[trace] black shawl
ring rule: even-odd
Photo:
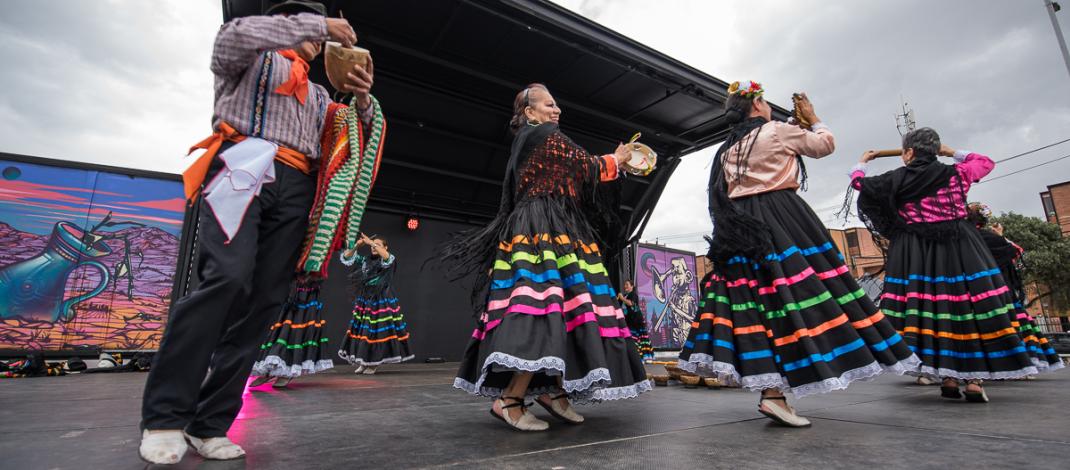
[[[740,144],[740,158],[738,175],[743,176],[746,171],[747,160],[760,130],[751,138],[747,138],[751,132],[761,127],[769,121],[760,117],[748,119],[733,127],[725,141],[719,149],[713,161],[708,186],[708,207],[713,227],[712,237],[708,237],[710,248],[707,256],[715,263],[720,264],[735,256],[741,255],[761,263],[773,249],[771,230],[766,224],[741,210],[729,196],[727,178],[724,170],[729,150]]]
[[[955,221],[908,224],[899,214],[899,210],[904,204],[917,202],[927,197],[935,195],[940,189],[948,186],[957,172],[955,167],[938,162],[935,155],[917,157],[905,166],[878,176],[861,178],[861,185],[857,205],[860,218],[878,241],[883,238],[890,240],[907,231],[931,239],[957,238],[959,224]]]
[[[1016,297],[1016,301],[1023,302],[1025,298],[1024,289],[1024,284],[1019,267],[1021,253],[1017,247],[1004,237],[988,229],[979,228],[981,236],[1000,269],[1006,283]]]
[[[387,266],[383,265],[382,258],[376,255],[365,256],[361,255],[355,261],[348,276],[353,292],[358,295],[366,296],[370,293],[376,292],[381,293],[389,288],[398,263],[397,257]]]
[[[581,184],[574,197],[557,197],[552,203],[555,207],[554,213],[525,213],[517,208],[525,201],[518,199],[519,178],[538,146],[543,143],[554,133],[559,133],[574,149],[583,150],[563,134],[556,123],[546,123],[536,126],[524,126],[519,129],[514,138],[502,185],[502,191],[498,213],[486,227],[461,232],[440,247],[435,261],[444,271],[448,279],[454,281],[472,274],[476,276],[472,294],[473,307],[478,314],[483,308],[490,281],[490,274],[499,243],[515,234],[511,233],[513,224],[531,225],[532,218],[551,225],[563,225],[573,234],[583,237],[590,237],[602,247],[604,253],[614,254],[623,247],[625,235],[619,215],[620,199],[620,182],[600,183],[600,165],[583,165],[577,178]]]

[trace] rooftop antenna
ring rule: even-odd
[[[916,124],[914,112],[907,102],[901,98],[902,105],[902,113],[895,115],[897,130],[901,136],[916,129]]]

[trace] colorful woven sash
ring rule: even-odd
[[[309,221],[309,227],[298,268],[300,272],[326,278],[329,257],[336,249],[353,247],[359,237],[361,220],[381,161],[382,143],[385,137],[386,123],[377,100],[371,96],[373,114],[367,139],[364,138],[355,100],[351,100],[349,108],[339,106],[334,109],[331,132],[324,136],[321,167],[316,198]]]

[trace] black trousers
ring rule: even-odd
[[[242,406],[242,395],[254,362],[259,344],[285,301],[306,232],[308,215],[315,196],[315,175],[308,175],[275,161],[276,181],[266,185],[248,208],[238,232],[229,243],[204,198],[200,198],[199,231],[197,242],[197,271],[201,281],[196,288],[174,304],[158,351],[154,358],[144,391],[141,427],[148,430],[184,429],[194,437],[224,437]],[[218,158],[213,164],[206,182],[223,166]]]

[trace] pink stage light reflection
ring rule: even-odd
[[[249,385],[256,377],[249,377],[242,396],[243,405],[228,433],[229,437],[235,442],[239,444],[246,442],[252,427],[251,419],[270,417],[276,416],[269,405],[262,400],[282,395],[279,391],[274,389],[268,384],[257,387],[255,394],[251,391]]]

